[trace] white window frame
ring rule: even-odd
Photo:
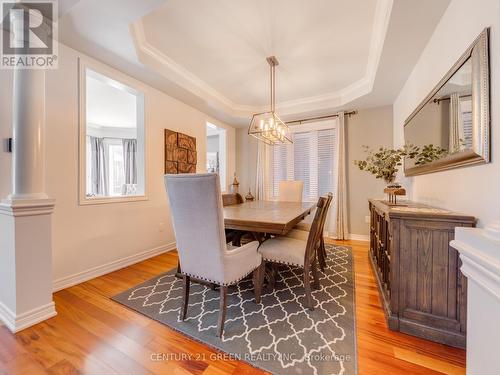
[[[148,177],[149,161],[148,115],[147,117],[145,94],[147,88],[138,81],[119,72],[113,69],[86,59],[79,58],[78,70],[79,86],[79,178],[79,205],[90,205],[119,203],[149,200],[148,195],[149,179]],[[138,168],[138,181],[144,181],[143,194],[137,195],[125,196],[87,197],[86,152],[87,127],[86,112],[86,77],[89,70],[97,73],[110,79],[113,85],[120,84],[121,88],[126,90],[137,96],[139,102],[137,114],[137,139],[143,139],[143,142],[138,142],[138,151],[142,148],[142,152],[138,152],[138,165],[143,165],[143,168]],[[142,156],[143,160],[139,160]]]

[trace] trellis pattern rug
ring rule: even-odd
[[[313,312],[306,308],[301,269],[287,266],[280,266],[275,287],[272,291],[264,290],[261,304],[255,304],[251,278],[242,280],[238,285],[231,287],[228,293],[228,306],[223,339],[215,337],[218,315],[219,293],[203,285],[192,283],[187,318],[184,322],[178,321],[182,290],[181,280],[175,278],[175,270],[169,271],[112,298],[116,301],[199,341],[227,353],[227,358],[241,360],[274,374],[356,374],[356,357],[353,261],[350,247],[327,245],[327,267],[320,277],[321,289],[312,291],[316,305]]]

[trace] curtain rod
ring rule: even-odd
[[[335,118],[339,116],[339,112],[335,114],[313,117],[301,119],[290,121],[285,121],[286,125],[291,124],[298,123],[299,125],[306,122],[317,121],[326,120],[331,118]],[[357,110],[350,110],[352,111],[347,111],[343,114],[349,116],[357,114]]]
[[[452,98],[450,97],[443,97],[441,98],[436,98],[432,101],[435,103],[438,103],[442,101],[450,100]],[[464,95],[459,95],[459,98],[465,98],[472,97],[472,94],[468,94]]]

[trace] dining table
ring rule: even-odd
[[[224,223],[226,229],[250,233],[254,239],[263,242],[272,235],[285,235],[298,223],[306,218],[315,207],[315,202],[296,202],[274,201],[256,200],[258,201],[247,201],[243,203],[225,206],[224,209]],[[277,268],[269,264],[265,271],[266,285],[273,285],[277,275]],[[232,244],[240,247],[240,237]]]
[[[315,206],[315,202],[294,202],[272,201],[258,200],[256,201],[249,201],[239,204],[232,205],[224,207],[224,220],[225,228],[253,233],[266,234],[283,235],[290,231],[293,227],[311,213]]]
[[[254,201],[248,201],[238,204],[231,205],[223,207],[224,220],[225,228],[228,229],[251,233],[255,239],[261,242],[269,235],[284,235],[290,231],[294,226],[308,216],[315,207],[315,202],[293,202],[273,201],[258,200]],[[180,263],[178,263],[176,276],[182,278]],[[203,284],[207,284],[214,290],[216,285],[201,280],[197,281]],[[274,272],[270,272],[266,269],[266,278],[274,278]]]

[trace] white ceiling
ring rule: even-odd
[[[269,68],[265,56],[275,55],[281,63],[277,68],[277,98],[279,102],[302,99],[339,91],[365,76],[368,60],[376,5],[376,1],[316,0],[312,1],[296,0],[224,0],[210,1],[171,0],[159,9],[145,16],[142,21],[146,42],[155,48],[234,103],[249,106],[269,106]],[[340,14],[356,14],[355,18],[336,16]]]
[[[87,76],[86,83],[87,96],[86,97],[86,106],[87,110],[86,117],[87,123],[91,124],[95,126],[104,127],[136,128],[137,112],[137,100],[136,96],[124,90],[119,89],[90,76]]]
[[[402,87],[450,0],[258,0],[168,0],[59,0],[65,12],[60,19],[59,32],[61,41],[157,88],[227,123],[243,126],[247,125],[253,112],[267,108],[269,99],[268,67],[264,57],[274,54],[281,63],[277,68],[277,111],[286,119],[312,114],[326,114],[337,110],[391,104]]]

